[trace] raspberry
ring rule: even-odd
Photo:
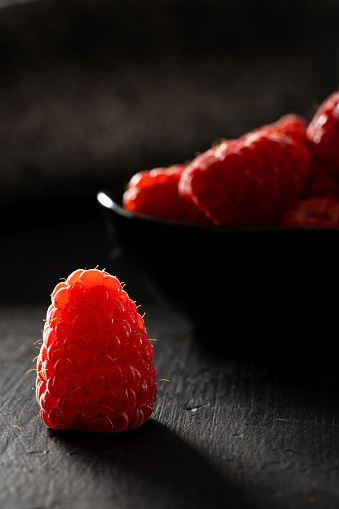
[[[319,107],[307,128],[307,136],[311,145],[312,156],[324,173],[331,174],[335,176],[339,176],[339,92],[335,92],[328,97]]]
[[[97,269],[83,270],[79,269],[74,272],[63,282],[57,284],[51,296],[52,303],[48,309],[43,335],[43,341],[37,361],[36,396],[41,409],[40,416],[42,420],[48,427],[56,429],[67,429],[97,432],[118,432],[138,427],[150,417],[156,397],[155,370],[153,362],[153,350],[149,342],[143,319],[137,311],[136,305],[122,288],[117,278]]]
[[[174,165],[168,168],[155,168],[149,171],[142,171],[134,175],[129,182],[126,190],[123,196],[123,205],[126,210],[164,219],[187,222],[206,225],[210,223],[203,213],[196,208],[192,203],[188,202],[179,195],[178,190],[178,184],[181,175],[186,166],[184,165]]]
[[[302,193],[300,198],[305,199],[309,198],[329,196],[338,197],[339,195],[339,184],[338,180],[325,173],[320,169],[317,166],[312,160],[311,163],[311,174],[310,178],[305,187]]]
[[[281,226],[315,227],[322,228],[339,228],[339,200],[338,200],[328,195],[327,197],[311,198],[301,201],[283,215],[281,222]]]
[[[310,155],[308,149],[303,145],[280,133],[267,134],[259,130],[237,140],[226,141],[195,158],[182,173],[179,184],[179,191],[186,199],[190,200],[212,220],[215,225],[227,227],[234,227],[271,226],[279,224],[281,215],[285,210],[291,207],[298,198],[310,174]]]
[[[307,146],[309,144],[307,136],[307,121],[302,117],[293,113],[291,113],[281,117],[281,118],[274,122],[266,125],[258,129],[254,132],[260,131],[266,134],[276,133],[280,133],[285,135]]]

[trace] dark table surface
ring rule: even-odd
[[[337,509],[339,499],[339,420],[338,398],[339,374],[332,350],[319,357],[329,339],[325,337],[308,347],[314,353],[296,357],[280,343],[266,356],[260,347],[258,356],[235,351],[224,327],[219,334],[231,346],[220,351],[215,338],[205,330],[202,334],[194,323],[161,294],[131,265],[127,263],[123,252],[108,239],[99,208],[94,207],[82,220],[75,213],[73,218],[13,225],[2,233],[2,241],[0,329],[1,369],[0,505],[5,509],[24,508],[167,508],[225,507],[230,508]],[[40,337],[50,293],[56,283],[76,268],[90,268],[99,265],[124,280],[129,295],[141,305],[149,337],[156,338],[154,361],[158,378],[168,378],[171,382],[158,382],[158,396],[153,415],[141,428],[115,435],[51,431],[40,421],[34,392],[35,372],[28,372],[37,351],[34,344]]]
[[[227,309],[218,330],[200,327],[128,259],[116,240],[109,237],[95,196],[98,190],[139,170],[186,161],[220,137],[234,137],[291,111],[310,117],[316,105],[337,88],[339,51],[338,24],[339,6],[331,0],[320,3],[307,0],[288,2],[245,2],[214,0],[182,0],[109,2],[105,0],[16,2],[0,1],[0,228],[0,509],[141,509],[145,508],[339,509],[339,374],[336,350],[336,270],[333,244],[322,303],[325,324],[309,338],[310,322],[317,314],[316,305],[306,319],[308,327],[299,333],[303,349],[273,322],[270,343],[261,344],[260,325],[270,320],[264,309],[252,337],[258,346],[248,350],[227,327]],[[51,431],[40,421],[34,392],[35,372],[31,370],[52,290],[58,281],[76,269],[98,267],[117,275],[143,312],[149,337],[158,339],[154,346],[154,361],[158,377],[171,380],[158,382],[158,395],[153,415],[141,428],[115,435]],[[327,298],[331,316],[326,319]]]

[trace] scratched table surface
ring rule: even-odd
[[[339,449],[338,370],[335,362],[319,358],[320,345],[313,345],[316,351],[313,358],[294,360],[291,352],[284,356],[279,349],[267,358],[215,347],[215,339],[206,331],[199,333],[194,323],[165,299],[126,262],[123,252],[112,255],[112,242],[107,238],[100,211],[95,209],[84,219],[19,223],[5,230],[2,235],[1,294],[0,321],[1,380],[0,407],[0,505],[3,509],[130,508],[198,508],[337,509],[339,501]],[[137,430],[112,435],[50,430],[41,422],[33,390],[35,373],[27,373],[37,352],[34,343],[40,338],[51,291],[58,280],[79,267],[94,267],[98,265],[119,276],[126,284],[125,290],[141,305],[149,337],[156,338],[154,360],[158,378],[171,380],[158,382],[158,396],[152,417]]]

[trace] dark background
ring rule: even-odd
[[[50,213],[76,202],[84,213],[94,203],[97,189],[111,185],[119,176],[126,180],[136,171],[188,161],[198,152],[207,149],[216,138],[238,136],[249,130],[276,119],[286,113],[295,112],[310,119],[316,106],[338,87],[339,34],[338,29],[339,4],[334,0],[315,1],[301,0],[287,2],[220,0],[103,1],[52,1],[19,4],[3,8],[0,13],[0,202],[2,209],[22,206],[25,213],[44,203]]]
[[[253,252],[264,266],[261,238],[256,235],[244,237],[249,250],[241,254],[246,270],[238,301],[225,291],[237,314],[225,305],[222,313],[207,315],[207,327],[199,328],[183,310],[172,302],[124,254],[124,249],[108,236],[96,197],[99,189],[123,184],[135,171],[187,161],[221,137],[234,137],[292,111],[311,119],[317,105],[339,86],[339,3],[335,0],[312,1],[148,0],[4,2],[0,1],[0,458],[0,504],[2,509],[154,509],[337,509],[339,505],[339,379],[336,353],[337,331],[337,280],[336,233],[285,244],[279,236],[279,249],[267,249],[273,270],[267,274],[271,293],[265,296],[282,320],[274,320],[260,299],[263,288],[253,262]],[[149,338],[156,338],[154,361],[158,377],[172,380],[158,383],[158,396],[153,415],[140,429],[113,436],[51,431],[40,422],[34,394],[35,372],[30,370],[54,286],[76,268],[91,268],[98,265],[119,277],[144,314]],[[204,298],[214,305],[208,268],[202,266]],[[160,255],[162,238],[153,238],[149,244],[155,258]],[[190,289],[183,278],[178,281],[178,291],[190,299]],[[249,290],[245,275],[257,274],[259,283]],[[225,273],[237,280],[237,272],[225,260]],[[226,247],[239,247],[236,236],[226,237]],[[257,307],[252,320],[247,312],[254,301]],[[275,264],[275,257],[287,262],[291,265]],[[301,269],[302,278],[292,278]],[[202,316],[207,301],[202,299]]]

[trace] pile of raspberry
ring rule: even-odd
[[[57,284],[51,296],[52,302],[47,311],[42,343],[37,361],[36,397],[40,407],[40,417],[47,426],[53,429],[65,429],[95,432],[119,432],[138,427],[150,417],[156,397],[156,373],[153,361],[153,349],[148,338],[143,319],[137,311],[136,305],[122,288],[118,279],[105,271],[94,269],[85,270],[79,269],[74,272],[64,281]]]
[[[172,221],[177,221],[207,226],[216,226],[228,228],[251,227],[296,227],[339,228],[339,92],[334,92],[319,106],[310,122],[298,115],[291,113],[270,124],[261,127],[236,139],[222,141],[196,157],[187,164],[179,164],[164,168],[156,168],[139,172],[131,178],[123,195],[123,205],[127,211]]]

